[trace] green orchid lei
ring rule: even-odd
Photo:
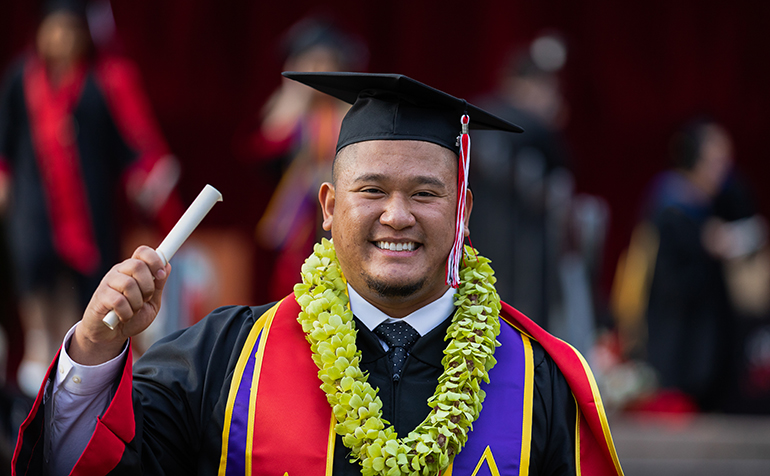
[[[329,240],[323,239],[302,267],[302,282],[294,287],[296,298],[302,309],[297,317],[311,345],[313,359],[319,368],[318,374],[337,422],[334,430],[343,437],[343,444],[351,450],[352,461],[360,461],[363,475],[435,475],[444,470],[467,441],[468,433],[481,410],[486,393],[480,387],[480,381],[489,382],[488,372],[495,365],[494,350],[498,346],[500,299],[494,287],[495,279],[488,260],[466,246],[460,286],[455,297],[456,312],[445,338],[451,340],[444,352],[442,362],[444,369],[434,394],[428,401],[431,411],[424,421],[401,440],[391,425],[382,418],[382,402],[359,366],[361,355],[355,344],[356,336],[352,313],[349,308],[346,282],[339,265],[334,246]]]

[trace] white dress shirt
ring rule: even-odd
[[[454,295],[456,290],[450,287],[440,298],[400,319],[392,318],[367,301],[361,296],[348,284],[348,290],[351,312],[372,332],[380,323],[401,321],[406,322],[418,332],[420,336],[424,336],[436,327],[454,312]],[[387,351],[389,346],[380,338],[383,348]]]

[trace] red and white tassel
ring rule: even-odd
[[[454,243],[447,260],[446,271],[446,284],[456,288],[458,287],[460,282],[459,269],[462,258],[464,240],[465,222],[465,211],[466,193],[468,186],[468,177],[470,157],[470,149],[471,145],[468,131],[469,127],[469,116],[465,113],[461,119],[462,132],[459,138],[460,152],[459,156],[458,179],[457,210]]]

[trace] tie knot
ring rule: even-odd
[[[388,323],[382,323],[374,329],[374,333],[383,340],[392,348],[397,347],[401,347],[408,351],[415,342],[419,339],[420,335],[411,325],[403,321]]]
[[[388,323],[382,323],[374,329],[374,333],[388,344],[390,348],[388,352],[388,356],[391,366],[392,377],[394,381],[400,380],[402,370],[410,349],[420,336],[418,332],[410,325],[403,321]]]

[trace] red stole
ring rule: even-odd
[[[259,319],[252,328],[235,369],[226,408],[219,475],[305,475],[330,474],[335,435],[332,429],[332,413],[324,392],[319,388],[318,369],[312,359],[310,348],[297,318],[300,308],[293,296],[289,296],[274,306]]]
[[[54,247],[65,263],[83,274],[95,272],[101,259],[92,225],[77,145],[77,125],[74,120],[73,114],[79,100],[87,73],[83,64],[77,66],[63,78],[58,89],[51,87],[43,61],[32,59],[26,65],[24,72],[24,89],[34,147],[52,229]]]

